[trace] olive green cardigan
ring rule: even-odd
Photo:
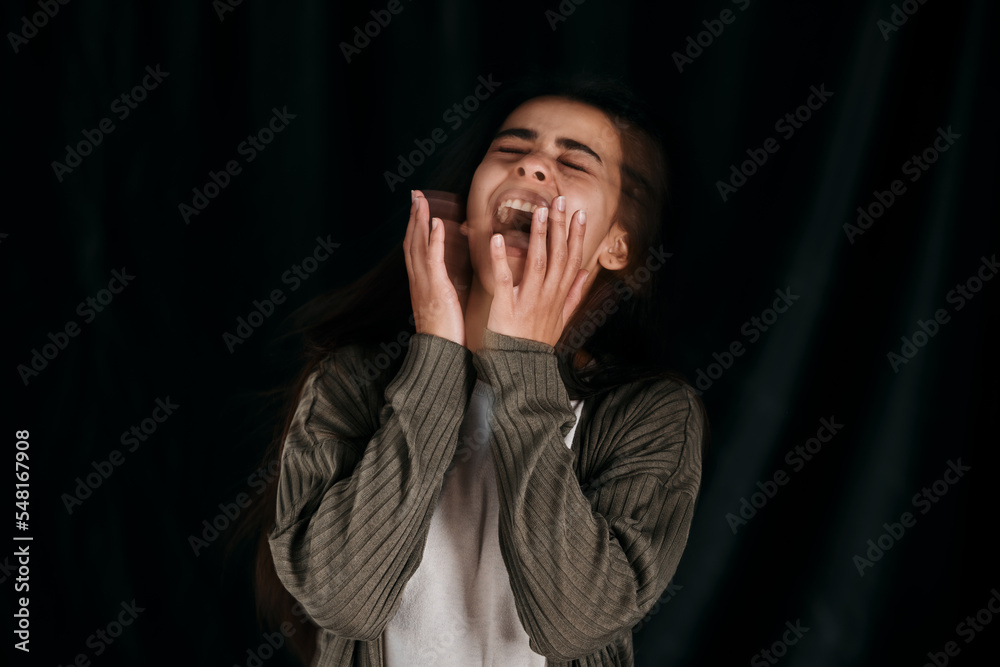
[[[383,667],[382,633],[398,607],[404,586],[420,564],[433,510],[457,447],[459,432],[477,376],[489,383],[495,396],[490,439],[499,498],[499,539],[518,614],[534,652],[546,656],[548,666],[633,666],[632,628],[650,611],[675,572],[687,540],[701,475],[704,425],[691,388],[666,379],[630,383],[585,400],[571,450],[563,441],[576,420],[552,345],[486,330],[478,352],[431,333],[412,335],[399,371],[390,379],[384,371],[373,378],[380,350],[352,344],[331,353],[307,380],[282,451],[275,527],[268,536],[279,578],[320,628],[314,665]]]

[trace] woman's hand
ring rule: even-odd
[[[409,282],[416,333],[428,333],[448,339],[464,346],[466,341],[463,309],[446,267],[444,258],[445,242],[445,226],[439,218],[434,218],[434,228],[430,230],[429,209],[428,202],[420,191],[415,190],[403,246]]]
[[[518,286],[514,287],[502,236],[494,233],[491,243],[491,258],[494,280],[494,292],[487,328],[498,333],[544,342],[554,347],[560,338],[566,323],[582,300],[584,283],[589,272],[581,269],[586,217],[585,211],[576,211],[571,222],[567,223],[565,213],[566,197],[556,197],[550,210],[539,206],[533,214],[529,244],[522,277]]]

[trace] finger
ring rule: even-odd
[[[444,239],[445,231],[443,221],[436,217],[431,219],[431,224],[430,239],[428,249],[428,264],[430,271],[436,278],[441,279],[441,272],[447,281],[447,272],[444,260],[444,250],[445,252]]]
[[[550,226],[556,226],[563,225],[565,221],[566,200],[566,196],[558,196],[552,200],[549,212],[549,222]]]
[[[559,285],[561,289],[568,290],[574,282],[582,266],[584,240],[586,231],[586,210],[578,210],[569,224],[569,237],[566,252],[566,262],[561,273]]]
[[[428,286],[432,284],[432,273],[428,264],[429,226],[428,222],[429,206],[427,200],[419,191],[415,191],[413,221],[413,227],[410,243],[410,254],[413,276],[413,281],[410,285],[415,285],[418,295],[427,295],[432,291]]]
[[[407,225],[404,236],[403,245],[404,252],[408,252],[413,220],[413,214],[415,209],[413,191],[411,191],[411,208],[410,206]]]
[[[552,229],[563,224],[565,220],[566,196],[557,196],[552,201],[548,213],[547,230],[547,237],[551,237],[553,233]],[[555,237],[546,239],[547,257],[552,258],[546,260],[546,271],[542,273],[543,279],[543,291],[546,285],[552,284],[552,280],[546,275],[553,273],[552,267],[555,257],[554,252],[558,244]]]
[[[411,191],[411,207],[409,210],[409,215],[406,229],[402,245],[409,280],[411,284],[413,283],[412,261],[410,250],[410,246],[412,242],[413,232],[415,225],[415,215],[416,207],[414,191]]]
[[[512,274],[508,263],[504,241],[502,234],[494,234],[491,239],[490,248],[491,265],[494,283],[494,292],[490,310],[495,308],[499,313],[509,314],[513,300]]]
[[[411,239],[411,255],[415,265],[422,272],[426,273],[428,247],[429,243],[429,206],[426,199],[418,191],[414,191],[415,195],[414,204],[414,235]]]
[[[547,232],[549,209],[539,206],[532,215],[529,237],[529,244],[524,268],[520,285],[519,294],[523,294],[527,291],[533,289],[535,285],[542,285],[545,281],[548,249],[547,244]]]
[[[403,243],[404,249],[408,254],[412,241],[416,224],[416,212],[418,208],[418,199],[423,197],[422,192],[415,190],[411,190],[411,206],[409,210],[409,218]]]
[[[547,278],[547,282],[552,282],[557,285],[561,283],[561,278],[567,257],[567,236],[569,225],[565,211],[556,211],[555,215],[550,216],[548,228],[548,244],[549,248],[548,263],[548,274],[552,279]],[[566,208],[566,198],[561,196],[561,205]]]

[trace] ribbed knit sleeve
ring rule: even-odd
[[[487,329],[481,347],[473,357],[474,366],[494,391],[490,446],[493,451],[500,506],[499,533],[501,552],[509,574],[518,614],[534,651],[554,661],[567,661],[591,655],[627,632],[645,616],[668,585],[685,547],[700,481],[703,424],[689,388],[665,379],[617,389],[596,409],[583,437],[591,438],[584,447],[602,461],[584,493],[573,466],[577,452],[566,447],[563,439],[575,420],[553,347],[541,342],[502,335]]]
[[[340,636],[365,641],[375,641],[395,612],[403,588],[420,563],[434,505],[442,487],[445,472],[454,456],[459,431],[475,381],[470,350],[454,342],[431,334],[412,335],[401,367],[390,383],[367,381],[378,368],[360,354],[361,346],[351,346],[330,354],[306,383],[284,444],[279,475],[275,526],[268,536],[279,579],[318,625]],[[385,387],[383,404],[375,387]]]

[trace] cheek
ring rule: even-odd
[[[595,229],[587,228],[584,242],[582,262],[582,268],[591,270],[597,259],[600,251],[599,245],[604,236],[599,229]]]
[[[597,255],[600,249],[598,246],[603,242],[611,226],[614,210],[607,207],[607,202],[595,199],[591,199],[587,204],[589,214],[586,226],[583,248],[583,266],[587,269],[589,264],[597,259]]]
[[[479,220],[486,208],[489,199],[490,181],[490,169],[485,163],[481,163],[474,174],[470,187],[467,199],[467,214],[470,219],[470,225],[473,219]]]
[[[484,276],[489,275],[491,281],[492,269],[490,251],[490,245],[492,230],[486,227],[480,216],[476,216],[476,219],[470,219],[468,237],[470,261],[473,272],[480,277],[480,282],[484,282]]]

